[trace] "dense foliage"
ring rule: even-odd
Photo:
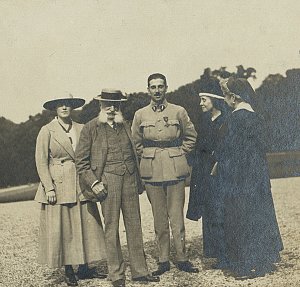
[[[257,90],[256,108],[266,119],[269,143],[269,151],[275,151],[300,150],[300,114],[299,110],[300,98],[300,69],[287,70],[286,77],[278,74],[268,76]],[[36,171],[34,158],[36,137],[41,127],[50,121],[55,116],[48,111],[44,111],[34,116],[30,116],[26,122],[17,125],[1,116],[0,121],[0,187],[10,186],[39,181]],[[185,107],[189,114],[197,129],[201,134],[201,124],[202,114],[199,105],[199,100],[198,93],[201,91],[213,91],[218,94],[221,93],[218,82],[218,78],[225,78],[233,75],[246,78],[255,78],[255,68],[249,68],[245,69],[240,64],[235,72],[228,72],[225,67],[213,71],[209,68],[205,69],[200,78],[193,82],[184,86],[178,88],[176,91],[168,93],[168,101]],[[135,111],[149,103],[150,99],[146,93],[134,93],[128,95],[128,100],[123,108],[124,117],[128,120],[132,120]],[[98,101],[94,100],[85,105],[81,111],[74,111],[73,117],[77,122],[85,123],[95,117],[99,112],[99,106]]]

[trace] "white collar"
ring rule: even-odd
[[[211,121],[215,121],[220,115],[221,117],[221,111],[218,111],[218,113],[212,117],[211,116]]]
[[[241,103],[237,104],[237,107],[232,111],[234,112],[239,110],[244,109],[251,112],[255,112],[254,111],[252,107],[249,103],[243,102],[239,102]]]

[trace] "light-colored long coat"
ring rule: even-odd
[[[48,124],[42,127],[37,138],[36,149],[36,154],[35,154],[37,170],[41,181],[36,194],[35,200],[42,203],[47,203],[46,192],[55,189],[57,200],[57,204],[72,203],[76,203],[78,198],[81,202],[86,200],[82,194],[80,189],[78,177],[75,166],[75,153],[69,139],[56,119],[55,119]],[[72,123],[72,128],[74,128],[78,139],[83,125],[73,122]]]

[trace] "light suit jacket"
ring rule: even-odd
[[[57,204],[72,203],[76,203],[78,198],[81,202],[86,200],[82,194],[80,189],[78,177],[75,166],[75,153],[72,147],[70,140],[56,119],[55,119],[48,124],[42,127],[37,138],[35,158],[37,170],[41,181],[36,194],[35,200],[42,203],[48,203],[45,192],[55,189],[57,200]],[[78,140],[83,125],[73,122],[72,123],[72,130],[74,127]]]
[[[87,189],[91,189],[92,184],[96,181],[101,181],[102,176],[104,168],[106,163],[108,151],[107,135],[106,134],[105,124],[99,122],[97,117],[86,124],[82,129],[78,145],[77,146],[75,154],[77,171],[79,175],[80,185],[82,190]],[[132,138],[129,124],[126,122],[124,122],[124,127],[132,145],[133,155],[136,163],[138,176],[138,192],[141,193],[143,192],[143,187],[140,179],[139,166],[137,154],[135,149],[135,145]]]

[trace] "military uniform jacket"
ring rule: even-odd
[[[46,195],[46,191],[55,190],[57,200],[57,204],[76,203],[78,199],[82,202],[86,200],[82,194],[80,189],[78,177],[75,166],[75,153],[71,144],[70,140],[56,119],[55,119],[48,124],[42,127],[37,138],[35,158],[36,160],[37,171],[41,181],[36,194],[35,200],[42,203],[48,203]],[[78,139],[83,125],[73,122],[72,123],[72,129],[75,129],[77,137]]]
[[[133,138],[135,142],[138,155],[141,159],[140,164],[141,177],[146,182],[161,182],[181,180],[189,176],[190,170],[186,158],[186,154],[192,151],[195,145],[197,134],[191,121],[186,111],[183,107],[165,102],[165,109],[161,111],[158,109],[154,112],[152,101],[149,105],[137,111],[135,114],[132,127]],[[163,146],[159,146],[161,142]],[[167,145],[169,141],[170,146]]]

